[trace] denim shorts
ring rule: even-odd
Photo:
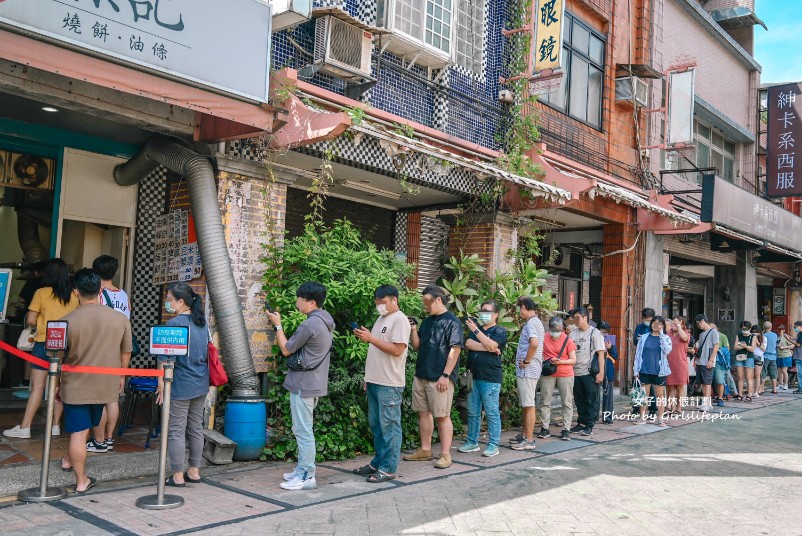
[[[790,357],[778,357],[776,361],[777,361],[777,367],[780,368],[790,368],[792,365],[792,358]]]
[[[717,385],[724,385],[726,381],[726,374],[727,370],[722,366],[716,364],[713,370],[713,383]]]
[[[755,367],[755,361],[753,357],[749,358],[745,359],[747,360],[739,361],[736,359],[735,363],[735,367],[754,369]]]
[[[33,349],[30,353],[35,357],[42,359],[49,362],[49,357],[46,352],[45,342],[35,342]],[[31,367],[35,370],[41,370],[45,371],[49,370],[49,367],[42,367],[34,363],[31,363]]]
[[[105,404],[70,404],[64,403],[64,428],[67,433],[71,433],[80,432],[98,426],[100,422]]]

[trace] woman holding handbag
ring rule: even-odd
[[[170,420],[168,434],[168,452],[173,475],[167,479],[166,485],[176,487],[185,487],[186,482],[199,483],[201,479],[199,472],[204,441],[202,422],[205,402],[210,386],[210,379],[208,355],[208,336],[202,298],[185,282],[177,282],[168,288],[165,303],[165,311],[175,316],[166,323],[170,326],[189,327],[189,339],[190,345],[188,355],[175,357],[175,369],[171,393]],[[164,386],[163,379],[159,378],[157,394],[157,402],[161,404]],[[185,473],[184,460],[187,437],[189,441],[189,466]]]
[[[653,385],[657,406],[657,426],[667,426],[663,419],[666,403],[666,388],[667,378],[671,372],[668,357],[673,347],[671,339],[665,332],[665,320],[660,316],[655,316],[650,323],[650,332],[641,335],[638,341],[634,365],[634,377],[639,380],[645,392],[649,393],[649,388]],[[640,423],[647,423],[646,414],[648,404],[640,405]]]
[[[48,361],[45,345],[47,322],[58,320],[78,308],[78,300],[73,291],[73,286],[66,263],[61,258],[54,258],[46,261],[43,270],[42,287],[35,293],[26,316],[26,325],[37,328],[31,355]],[[30,427],[41,404],[49,370],[32,363],[31,378],[31,389],[22,423],[3,432],[4,437],[17,438],[31,438]],[[54,410],[53,426],[50,433],[55,436],[61,435],[59,424],[64,405],[57,403]]]
[[[555,316],[548,319],[549,334],[544,338],[543,349],[543,369],[541,373],[540,384],[541,400],[540,407],[541,429],[536,437],[545,438],[550,436],[549,427],[550,423],[552,394],[555,386],[560,393],[563,428],[559,439],[566,441],[570,440],[570,430],[573,413],[573,395],[574,373],[573,366],[576,362],[576,345],[565,332],[563,321],[560,317]],[[551,368],[555,369],[552,374],[547,374]]]
[[[738,391],[746,394],[742,398],[747,402],[752,402],[752,395],[754,391],[753,371],[755,367],[755,363],[754,350],[758,343],[757,337],[752,334],[751,329],[751,323],[748,321],[743,321],[740,326],[740,331],[737,336],[734,346],[735,352],[735,368],[737,375],[737,380],[736,380]],[[746,379],[747,389],[743,390],[744,379]]]

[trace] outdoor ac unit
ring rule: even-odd
[[[570,264],[571,258],[570,253],[566,251],[558,246],[547,246],[549,245],[543,247],[542,254],[543,261],[542,268],[558,271],[566,271],[570,269]]]
[[[646,81],[636,76],[628,76],[624,77],[616,78],[615,83],[615,100],[618,102],[632,102],[634,91],[635,101],[638,106],[646,107],[648,104],[648,86]]]
[[[315,36],[314,63],[322,66],[322,71],[347,80],[361,81],[371,76],[371,57],[373,42],[373,37],[371,33],[331,16],[326,16],[316,19]]]

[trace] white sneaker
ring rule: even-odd
[[[752,397],[754,398],[758,398],[761,396],[757,393],[753,393]]]
[[[51,427],[51,435],[54,436],[60,436],[61,434],[60,426],[56,425],[55,425]]]
[[[280,485],[281,488],[287,490],[310,490],[317,489],[317,486],[315,477],[308,478],[303,480],[297,476],[291,480],[286,482],[282,482]]]
[[[284,481],[290,481],[294,479],[298,476],[297,472],[297,468],[292,471],[287,473],[284,473],[283,476]]]
[[[30,428],[21,428],[18,424],[16,426],[10,429],[4,431],[3,434],[6,437],[27,439],[31,437]]]

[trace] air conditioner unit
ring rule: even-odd
[[[646,81],[636,76],[627,76],[615,79],[615,100],[622,103],[631,102],[634,94],[636,105],[646,107],[648,104],[648,86]]]
[[[12,188],[52,190],[55,176],[55,164],[54,160],[31,154],[24,154],[0,151],[0,186]]]
[[[360,81],[371,78],[371,56],[373,44],[373,35],[369,32],[331,16],[326,16],[316,19],[314,59],[315,64],[322,65],[322,71],[347,80]]]
[[[566,271],[570,269],[571,254],[558,246],[550,246],[548,245],[543,247],[542,254],[543,263],[541,267],[548,270],[559,271]]]

